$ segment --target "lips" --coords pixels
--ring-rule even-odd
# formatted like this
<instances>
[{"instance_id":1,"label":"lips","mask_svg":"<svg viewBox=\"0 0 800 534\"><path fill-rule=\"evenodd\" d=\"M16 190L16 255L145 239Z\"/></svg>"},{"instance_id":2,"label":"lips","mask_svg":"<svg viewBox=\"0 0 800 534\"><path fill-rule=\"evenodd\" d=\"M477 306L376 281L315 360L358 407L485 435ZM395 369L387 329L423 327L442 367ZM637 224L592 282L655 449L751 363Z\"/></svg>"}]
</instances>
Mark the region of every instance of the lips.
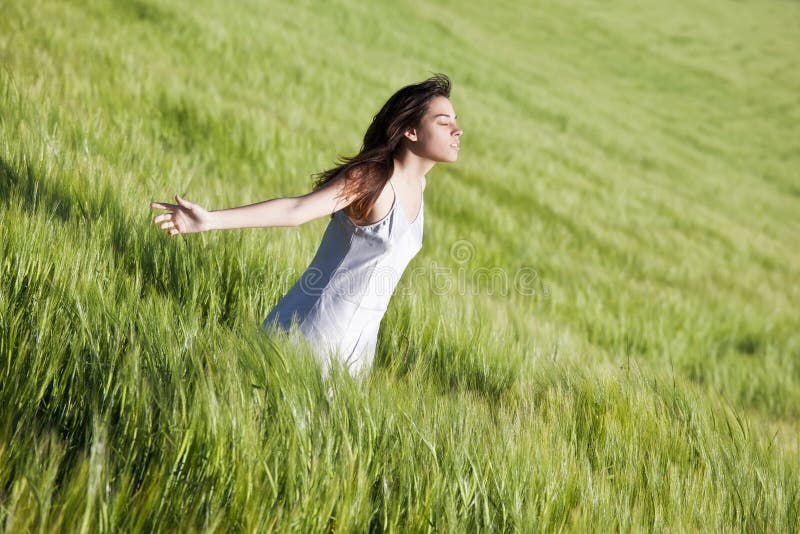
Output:
<instances>
[{"instance_id":1,"label":"lips","mask_svg":"<svg viewBox=\"0 0 800 534\"><path fill-rule=\"evenodd\" d=\"M451 147L457 150L459 150L460 146L460 144L458 143L454 143L450 144Z\"/></svg>"}]
</instances>

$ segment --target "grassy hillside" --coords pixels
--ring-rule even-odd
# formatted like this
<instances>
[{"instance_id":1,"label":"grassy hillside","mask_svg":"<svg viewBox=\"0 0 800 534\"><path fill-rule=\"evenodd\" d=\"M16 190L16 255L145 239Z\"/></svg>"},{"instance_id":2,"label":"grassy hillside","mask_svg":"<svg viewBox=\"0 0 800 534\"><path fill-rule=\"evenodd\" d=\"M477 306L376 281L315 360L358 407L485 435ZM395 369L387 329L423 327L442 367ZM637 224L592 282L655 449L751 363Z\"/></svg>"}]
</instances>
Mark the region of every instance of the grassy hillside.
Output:
<instances>
[{"instance_id":1,"label":"grassy hillside","mask_svg":"<svg viewBox=\"0 0 800 534\"><path fill-rule=\"evenodd\" d=\"M5 531L182 529L307 531L626 530L798 531L800 527L800 150L800 70L798 64L800 6L793 2L558 2L303 2L73 1L8 1L0 21L0 406L0 523ZM328 220L324 218L297 228L233 231L166 239L150 221L149 202L178 194L213 209L308 192L312 174L355 152L373 115L396 88L442 71L454 80L452 100L465 132L458 164L437 166L427 177L424 247L404 276L384 319L374 371L365 385L335 372L332 403L312 359L303 350L264 339L257 327L310 261Z\"/></svg>"}]
</instances>

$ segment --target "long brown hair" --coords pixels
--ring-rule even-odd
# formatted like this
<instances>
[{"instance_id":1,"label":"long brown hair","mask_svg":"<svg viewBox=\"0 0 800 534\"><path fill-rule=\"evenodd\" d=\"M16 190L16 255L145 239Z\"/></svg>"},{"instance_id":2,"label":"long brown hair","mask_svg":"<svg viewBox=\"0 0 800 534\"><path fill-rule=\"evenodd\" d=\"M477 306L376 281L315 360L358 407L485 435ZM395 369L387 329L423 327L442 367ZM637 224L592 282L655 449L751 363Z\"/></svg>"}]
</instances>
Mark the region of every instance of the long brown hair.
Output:
<instances>
[{"instance_id":1,"label":"long brown hair","mask_svg":"<svg viewBox=\"0 0 800 534\"><path fill-rule=\"evenodd\" d=\"M394 156L406 130L417 126L427 110L430 102L436 96L450 97L451 83L445 74L436 74L421 83L405 86L392 95L375 116L366 132L361 150L354 157L340 157L337 166L315 175L314 190L318 190L328 182L343 173L345 177L345 185L341 196L355 199L348 206L349 215L357 221L364 220L394 171Z\"/></svg>"}]
</instances>

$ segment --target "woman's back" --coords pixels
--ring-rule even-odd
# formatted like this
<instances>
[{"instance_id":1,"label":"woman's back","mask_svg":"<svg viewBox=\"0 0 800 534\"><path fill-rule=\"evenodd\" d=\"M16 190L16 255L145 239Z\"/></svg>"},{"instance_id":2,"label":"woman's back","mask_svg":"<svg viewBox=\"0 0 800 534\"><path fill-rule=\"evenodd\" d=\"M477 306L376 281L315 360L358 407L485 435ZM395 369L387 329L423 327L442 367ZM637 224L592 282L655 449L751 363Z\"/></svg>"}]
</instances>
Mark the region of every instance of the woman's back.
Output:
<instances>
[{"instance_id":1,"label":"woman's back","mask_svg":"<svg viewBox=\"0 0 800 534\"><path fill-rule=\"evenodd\" d=\"M409 262L421 249L423 236L424 196L420 204L419 212L412 222L394 185L388 180L394 194L393 206L384 218L368 225L357 225L349 218L344 209L335 212L327 227L318 250L307 269L264 320L264 327L288 331L294 321L320 359L326 373L328 366L327 357L332 356L343 362L354 375L363 368L369 368L373 360L380 323L396 286Z\"/></svg>"}]
</instances>

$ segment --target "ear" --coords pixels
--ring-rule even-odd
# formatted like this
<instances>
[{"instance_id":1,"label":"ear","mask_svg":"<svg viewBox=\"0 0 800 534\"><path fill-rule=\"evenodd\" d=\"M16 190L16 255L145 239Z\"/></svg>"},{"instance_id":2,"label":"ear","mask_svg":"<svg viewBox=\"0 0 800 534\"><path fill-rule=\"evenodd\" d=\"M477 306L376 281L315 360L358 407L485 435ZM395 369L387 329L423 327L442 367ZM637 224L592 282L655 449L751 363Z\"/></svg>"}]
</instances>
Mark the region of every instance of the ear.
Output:
<instances>
[{"instance_id":1,"label":"ear","mask_svg":"<svg viewBox=\"0 0 800 534\"><path fill-rule=\"evenodd\" d=\"M404 135L407 139L413 142L417 142L417 136L416 129L414 128L409 128L405 130Z\"/></svg>"}]
</instances>

